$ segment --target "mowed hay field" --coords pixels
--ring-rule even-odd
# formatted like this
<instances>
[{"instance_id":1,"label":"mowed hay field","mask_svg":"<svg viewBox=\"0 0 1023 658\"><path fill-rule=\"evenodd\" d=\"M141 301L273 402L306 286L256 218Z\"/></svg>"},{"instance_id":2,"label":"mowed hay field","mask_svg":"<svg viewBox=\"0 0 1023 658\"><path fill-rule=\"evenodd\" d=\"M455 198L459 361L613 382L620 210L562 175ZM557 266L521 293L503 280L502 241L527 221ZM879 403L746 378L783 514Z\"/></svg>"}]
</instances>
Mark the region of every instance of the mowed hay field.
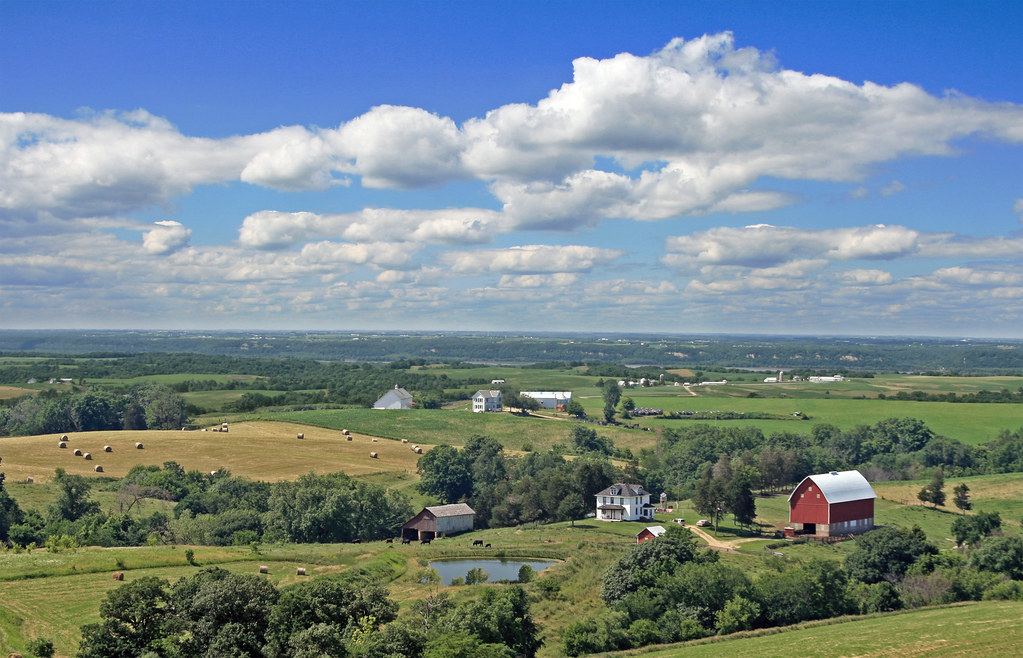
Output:
<instances>
[{"instance_id":1,"label":"mowed hay field","mask_svg":"<svg viewBox=\"0 0 1023 658\"><path fill-rule=\"evenodd\" d=\"M661 658L676 656L756 656L760 658L789 658L795 656L840 656L905 657L984 656L988 657L1019 656L1023 641L1023 603L1008 601L986 601L882 615L869 618L844 618L839 621L824 621L769 634L740 637L701 644L689 644L659 651L645 651L641 655ZM640 652L626 652L627 656Z\"/></svg>"},{"instance_id":2,"label":"mowed hay field","mask_svg":"<svg viewBox=\"0 0 1023 658\"><path fill-rule=\"evenodd\" d=\"M373 442L371 437L353 432L351 442L339 431L288 423L255 421L231 424L227 433L207 431L109 431L70 434L65 450L58 447L60 435L0 438L0 468L7 474L7 484L23 482L30 476L40 483L50 479L58 466L68 472L90 476L124 477L134 465L159 465L174 460L187 470L211 471L226 468L234 475L265 481L290 480L308 472L323 473L342 471L356 477L388 472L414 473L419 455L412 452L411 445L388 439ZM93 455L91 462L72 454L76 448ZM103 466L103 474L96 473L94 467ZM106 445L112 446L112 453L103 452ZM135 448L136 441L142 443L144 449ZM371 451L379 454L377 458L370 458ZM299 433L304 433L304 439L296 438ZM424 451L431 447L423 444Z\"/></svg>"}]
</instances>

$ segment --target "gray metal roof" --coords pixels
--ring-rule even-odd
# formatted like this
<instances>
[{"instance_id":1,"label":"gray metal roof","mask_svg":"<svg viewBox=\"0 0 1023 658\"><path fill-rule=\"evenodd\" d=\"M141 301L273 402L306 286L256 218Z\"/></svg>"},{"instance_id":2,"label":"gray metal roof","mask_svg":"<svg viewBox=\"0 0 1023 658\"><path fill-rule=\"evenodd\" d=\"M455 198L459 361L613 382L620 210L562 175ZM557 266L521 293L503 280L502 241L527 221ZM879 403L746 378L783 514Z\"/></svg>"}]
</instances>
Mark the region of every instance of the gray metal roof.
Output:
<instances>
[{"instance_id":1,"label":"gray metal roof","mask_svg":"<svg viewBox=\"0 0 1023 658\"><path fill-rule=\"evenodd\" d=\"M476 394L472 397L475 397L481 396L485 398L493 398L502 397L502 392L499 390L478 390Z\"/></svg>"},{"instance_id":2,"label":"gray metal roof","mask_svg":"<svg viewBox=\"0 0 1023 658\"><path fill-rule=\"evenodd\" d=\"M475 511L468 505L463 503L434 506L424 508L436 517L446 517L468 515L475 515Z\"/></svg>"},{"instance_id":3,"label":"gray metal roof","mask_svg":"<svg viewBox=\"0 0 1023 658\"><path fill-rule=\"evenodd\" d=\"M859 471L853 470L839 472L833 471L829 473L811 475L800 482L800 486L807 480L811 480L820 490L830 504L877 498L876 494L866 479ZM791 500L799 486L790 495L789 500Z\"/></svg>"},{"instance_id":4,"label":"gray metal roof","mask_svg":"<svg viewBox=\"0 0 1023 658\"><path fill-rule=\"evenodd\" d=\"M616 483L595 495L600 496L618 496L629 497L649 495L640 485L627 483ZM617 490L617 492L612 493L612 490Z\"/></svg>"}]
</instances>

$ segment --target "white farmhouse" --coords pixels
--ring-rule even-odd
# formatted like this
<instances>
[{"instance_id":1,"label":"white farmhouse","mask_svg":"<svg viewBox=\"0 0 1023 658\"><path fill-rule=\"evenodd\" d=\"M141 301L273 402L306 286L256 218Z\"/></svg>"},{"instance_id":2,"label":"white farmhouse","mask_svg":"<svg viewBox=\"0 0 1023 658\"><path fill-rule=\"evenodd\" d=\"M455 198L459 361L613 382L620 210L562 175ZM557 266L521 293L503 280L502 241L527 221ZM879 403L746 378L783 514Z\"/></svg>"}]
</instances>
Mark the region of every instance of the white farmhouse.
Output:
<instances>
[{"instance_id":1,"label":"white farmhouse","mask_svg":"<svg viewBox=\"0 0 1023 658\"><path fill-rule=\"evenodd\" d=\"M572 396L571 392L525 392L520 392L520 396L531 398L539 402L542 408L547 409L553 409L563 411L567 410L567 405L571 402Z\"/></svg>"},{"instance_id":2,"label":"white farmhouse","mask_svg":"<svg viewBox=\"0 0 1023 658\"><path fill-rule=\"evenodd\" d=\"M413 404L413 396L406 390L395 385L394 389L390 390L374 403L373 409L409 409Z\"/></svg>"},{"instance_id":3,"label":"white farmhouse","mask_svg":"<svg viewBox=\"0 0 1023 658\"><path fill-rule=\"evenodd\" d=\"M616 483L596 494L596 519L610 521L625 521L648 520L654 519L654 507L650 502L650 494L639 485L626 483Z\"/></svg>"},{"instance_id":4,"label":"white farmhouse","mask_svg":"<svg viewBox=\"0 0 1023 658\"><path fill-rule=\"evenodd\" d=\"M474 413L493 412L498 412L502 411L502 392L499 390L478 390L472 399Z\"/></svg>"}]
</instances>

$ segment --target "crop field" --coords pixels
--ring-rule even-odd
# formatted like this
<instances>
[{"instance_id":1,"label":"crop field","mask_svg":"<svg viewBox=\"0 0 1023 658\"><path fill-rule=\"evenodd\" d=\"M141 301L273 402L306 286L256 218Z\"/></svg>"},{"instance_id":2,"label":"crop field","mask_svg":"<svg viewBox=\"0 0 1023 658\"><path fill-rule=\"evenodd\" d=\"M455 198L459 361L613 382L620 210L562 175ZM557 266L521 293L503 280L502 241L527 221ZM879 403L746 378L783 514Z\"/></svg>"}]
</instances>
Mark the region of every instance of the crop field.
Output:
<instances>
[{"instance_id":1,"label":"crop field","mask_svg":"<svg viewBox=\"0 0 1023 658\"><path fill-rule=\"evenodd\" d=\"M38 393L38 390L26 388L5 385L0 387L0 399L13 399L21 397L27 394L31 394Z\"/></svg>"},{"instance_id":2,"label":"crop field","mask_svg":"<svg viewBox=\"0 0 1023 658\"><path fill-rule=\"evenodd\" d=\"M253 422L232 424L228 433L205 431L117 431L70 434L66 449L59 449L57 435L0 438L0 454L7 477L6 486L17 496L26 478L31 477L38 482L52 478L55 469L59 467L69 472L96 477L94 466L103 466L104 476L123 477L136 464L161 465L167 461L176 461L187 470L212 471L227 467L233 474L266 481L293 479L308 472L323 473L342 471L355 477L383 472L403 474L414 473L418 456L405 444L385 438L373 443L372 438L354 430L351 442L335 430L286 423ZM75 447L91 454L91 461L73 455ZM144 449L136 449L135 442L142 442ZM113 452L105 453L103 448L110 445ZM370 451L379 453L377 458L370 458ZM297 439L297 433L304 433L305 439Z\"/></svg>"},{"instance_id":3,"label":"crop field","mask_svg":"<svg viewBox=\"0 0 1023 658\"><path fill-rule=\"evenodd\" d=\"M793 656L921 656L1018 656L1023 640L1023 603L1006 601L984 601L859 618L851 618L804 624L793 628L749 634L741 633L726 639L683 644L674 648L621 654L668 658L674 656L756 656L760 658L789 658Z\"/></svg>"}]
</instances>

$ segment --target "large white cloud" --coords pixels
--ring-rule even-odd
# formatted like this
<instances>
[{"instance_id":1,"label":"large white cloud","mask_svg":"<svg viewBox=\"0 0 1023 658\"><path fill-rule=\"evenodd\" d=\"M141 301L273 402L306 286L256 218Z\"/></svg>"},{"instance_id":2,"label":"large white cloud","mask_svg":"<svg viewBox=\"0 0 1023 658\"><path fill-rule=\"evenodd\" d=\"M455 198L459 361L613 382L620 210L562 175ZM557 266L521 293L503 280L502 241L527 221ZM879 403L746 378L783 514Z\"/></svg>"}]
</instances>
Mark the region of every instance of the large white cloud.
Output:
<instances>
[{"instance_id":1,"label":"large white cloud","mask_svg":"<svg viewBox=\"0 0 1023 658\"><path fill-rule=\"evenodd\" d=\"M576 245L561 246L547 245L526 245L501 249L449 252L441 255L441 260L449 264L453 271L462 273L493 272L528 274L585 272L614 261L623 255L623 251Z\"/></svg>"}]
</instances>

